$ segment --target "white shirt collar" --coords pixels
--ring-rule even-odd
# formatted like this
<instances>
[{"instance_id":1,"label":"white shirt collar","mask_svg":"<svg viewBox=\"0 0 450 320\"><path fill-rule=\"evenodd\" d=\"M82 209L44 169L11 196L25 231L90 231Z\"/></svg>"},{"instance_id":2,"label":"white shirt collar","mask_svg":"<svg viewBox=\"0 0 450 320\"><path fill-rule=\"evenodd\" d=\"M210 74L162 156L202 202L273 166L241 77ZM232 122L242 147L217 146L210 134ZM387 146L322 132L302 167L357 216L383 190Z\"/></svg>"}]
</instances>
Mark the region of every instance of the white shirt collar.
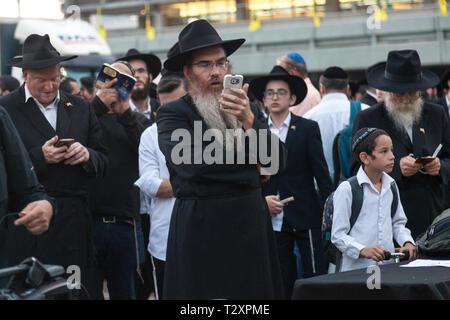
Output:
<instances>
[{"instance_id":1,"label":"white shirt collar","mask_svg":"<svg viewBox=\"0 0 450 320\"><path fill-rule=\"evenodd\" d=\"M376 189L373 184L372 182L363 169L362 165L361 165L357 173L357 178L358 182L361 187L364 183L369 184L376 192ZM395 180L389 175L385 172L383 172L382 179L382 186L381 193L384 193L385 191L390 189L391 182Z\"/></svg>"},{"instance_id":2,"label":"white shirt collar","mask_svg":"<svg viewBox=\"0 0 450 320\"><path fill-rule=\"evenodd\" d=\"M331 100L336 100L334 99L341 100L349 101L347 96L345 94L341 93L328 93L323 96L321 102L325 102Z\"/></svg>"},{"instance_id":3,"label":"white shirt collar","mask_svg":"<svg viewBox=\"0 0 450 320\"><path fill-rule=\"evenodd\" d=\"M283 122L280 126L280 130L282 126L289 127L291 120L291 112L289 112L287 116ZM276 128L276 127L272 120L270 115L269 114L268 121L269 128L271 127Z\"/></svg>"},{"instance_id":4,"label":"white shirt collar","mask_svg":"<svg viewBox=\"0 0 450 320\"><path fill-rule=\"evenodd\" d=\"M369 91L366 91L367 94L372 97L378 101L377 98L376 94L373 93Z\"/></svg>"},{"instance_id":5,"label":"white shirt collar","mask_svg":"<svg viewBox=\"0 0 450 320\"><path fill-rule=\"evenodd\" d=\"M130 97L129 102L129 104L132 111L139 112L140 112L137 108L135 104L134 103ZM149 96L148 99L147 110L144 110L143 114L151 113L151 107L150 102L151 98Z\"/></svg>"},{"instance_id":6,"label":"white shirt collar","mask_svg":"<svg viewBox=\"0 0 450 320\"><path fill-rule=\"evenodd\" d=\"M35 101L37 105L44 108L40 102L33 96L27 87L27 86L26 82L24 87L25 91L25 103L31 98ZM57 95L54 101L48 106L46 107L54 107L58 105L60 98L60 94L58 89L57 94Z\"/></svg>"}]
</instances>

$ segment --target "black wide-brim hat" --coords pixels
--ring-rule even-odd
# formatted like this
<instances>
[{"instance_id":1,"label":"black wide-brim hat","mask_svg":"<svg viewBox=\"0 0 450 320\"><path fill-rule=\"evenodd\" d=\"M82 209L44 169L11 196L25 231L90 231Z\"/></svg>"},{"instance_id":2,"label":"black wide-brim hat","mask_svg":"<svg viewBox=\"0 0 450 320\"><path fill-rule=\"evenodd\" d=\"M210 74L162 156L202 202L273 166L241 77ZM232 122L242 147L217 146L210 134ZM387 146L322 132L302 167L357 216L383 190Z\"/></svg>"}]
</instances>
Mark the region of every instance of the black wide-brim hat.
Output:
<instances>
[{"instance_id":1,"label":"black wide-brim hat","mask_svg":"<svg viewBox=\"0 0 450 320\"><path fill-rule=\"evenodd\" d=\"M63 56L53 47L47 34L43 36L36 34L32 34L25 39L22 51L22 55L14 57L7 62L7 65L27 69L41 69L55 65L61 62L73 59L77 57L76 55L70 56Z\"/></svg>"},{"instance_id":2,"label":"black wide-brim hat","mask_svg":"<svg viewBox=\"0 0 450 320\"><path fill-rule=\"evenodd\" d=\"M420 91L436 86L440 81L439 77L431 71L422 68L420 58L416 50L402 50L400 51L390 51L386 62L377 64L368 71L367 78L368 84L375 88L383 91L396 93Z\"/></svg>"},{"instance_id":3,"label":"black wide-brim hat","mask_svg":"<svg viewBox=\"0 0 450 320\"><path fill-rule=\"evenodd\" d=\"M179 52L170 56L164 63L164 66L167 70L178 71L182 70L187 55L196 50L217 45L221 45L223 48L227 57L236 51L245 41L243 38L230 40L222 40L218 33L210 23L204 19L200 19L188 24L180 33L178 39L178 48Z\"/></svg>"},{"instance_id":4,"label":"black wide-brim hat","mask_svg":"<svg viewBox=\"0 0 450 320\"><path fill-rule=\"evenodd\" d=\"M156 55L152 54L146 54L139 52L137 49L133 48L129 49L125 56L117 59L117 61L120 60L128 61L137 59L145 61L147 68L152 75L153 79L157 77L161 70L162 64L160 60Z\"/></svg>"},{"instance_id":5,"label":"black wide-brim hat","mask_svg":"<svg viewBox=\"0 0 450 320\"><path fill-rule=\"evenodd\" d=\"M441 87L448 90L449 89L448 82L449 78L450 80L450 67L444 71L444 72L441 78Z\"/></svg>"},{"instance_id":6,"label":"black wide-brim hat","mask_svg":"<svg viewBox=\"0 0 450 320\"><path fill-rule=\"evenodd\" d=\"M303 101L307 93L307 87L305 82L302 78L295 76L290 75L285 69L279 66L274 66L269 75L254 79L250 82L249 89L256 97L258 100L262 101L266 87L267 83L272 80L282 80L288 83L291 93L296 95L296 100L294 105L296 105Z\"/></svg>"}]
</instances>

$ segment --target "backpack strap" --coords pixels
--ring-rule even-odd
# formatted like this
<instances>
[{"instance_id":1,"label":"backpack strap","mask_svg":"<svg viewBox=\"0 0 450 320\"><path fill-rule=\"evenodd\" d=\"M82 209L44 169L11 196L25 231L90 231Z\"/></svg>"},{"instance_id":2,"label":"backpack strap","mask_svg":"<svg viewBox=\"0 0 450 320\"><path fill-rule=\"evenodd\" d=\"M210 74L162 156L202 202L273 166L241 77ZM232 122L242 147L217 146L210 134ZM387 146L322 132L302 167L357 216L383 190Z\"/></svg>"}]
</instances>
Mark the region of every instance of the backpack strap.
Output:
<instances>
[{"instance_id":1,"label":"backpack strap","mask_svg":"<svg viewBox=\"0 0 450 320\"><path fill-rule=\"evenodd\" d=\"M363 187L359 184L356 176L352 176L347 180L350 184L352 193L351 218L350 216L350 228L349 232L350 232L356 221L358 217L362 207L363 201Z\"/></svg>"},{"instance_id":2,"label":"backpack strap","mask_svg":"<svg viewBox=\"0 0 450 320\"><path fill-rule=\"evenodd\" d=\"M361 105L360 101L350 101L350 121L350 125L352 125L356 116L356 115L360 110L361 112Z\"/></svg>"},{"instance_id":3,"label":"backpack strap","mask_svg":"<svg viewBox=\"0 0 450 320\"><path fill-rule=\"evenodd\" d=\"M392 182L391 183L391 189L393 196L393 200L391 206L391 218L393 218L397 210L399 199L398 191L396 187L395 181L394 181Z\"/></svg>"}]
</instances>

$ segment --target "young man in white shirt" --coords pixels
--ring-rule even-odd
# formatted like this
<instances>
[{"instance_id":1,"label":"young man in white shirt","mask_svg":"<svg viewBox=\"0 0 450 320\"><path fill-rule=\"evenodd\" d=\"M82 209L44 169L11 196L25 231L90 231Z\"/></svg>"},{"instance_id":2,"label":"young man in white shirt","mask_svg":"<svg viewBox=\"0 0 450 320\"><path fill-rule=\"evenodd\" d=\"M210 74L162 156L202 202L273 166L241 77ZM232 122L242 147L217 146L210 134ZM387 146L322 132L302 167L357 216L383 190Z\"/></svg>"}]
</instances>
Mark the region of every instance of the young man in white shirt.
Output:
<instances>
[{"instance_id":1,"label":"young man in white shirt","mask_svg":"<svg viewBox=\"0 0 450 320\"><path fill-rule=\"evenodd\" d=\"M332 242L342 254L342 258L339 271L346 271L363 268L383 262L386 252L394 252L394 245L393 238L401 245L400 252L408 251L410 260L415 259L416 252L413 238L409 229L405 227L407 220L400 199L395 214L391 214L391 206L394 196L390 185L394 183L397 190L396 181L387 174L393 170L394 160L392 141L389 136L384 130L373 128L361 128L355 135L352 141L352 151L354 155L362 165L356 176L359 184L363 189L363 201L361 209L354 225L350 229L350 222L352 202L352 193L349 181L342 182L335 192L333 199L334 210L331 237Z\"/></svg>"},{"instance_id":2,"label":"young man in white shirt","mask_svg":"<svg viewBox=\"0 0 450 320\"><path fill-rule=\"evenodd\" d=\"M139 158L140 178L135 183L145 195L151 198L150 211L150 228L148 250L151 255L153 269L155 288L155 298L158 299L163 296L163 290L164 268L166 257L167 240L171 215L175 199L170 181L170 177L165 158L158 146L158 136L156 123L143 132L139 148ZM181 74L175 73L166 73L161 79L158 85L157 89L159 100L163 104L176 100L186 94L186 87L185 80Z\"/></svg>"}]
</instances>

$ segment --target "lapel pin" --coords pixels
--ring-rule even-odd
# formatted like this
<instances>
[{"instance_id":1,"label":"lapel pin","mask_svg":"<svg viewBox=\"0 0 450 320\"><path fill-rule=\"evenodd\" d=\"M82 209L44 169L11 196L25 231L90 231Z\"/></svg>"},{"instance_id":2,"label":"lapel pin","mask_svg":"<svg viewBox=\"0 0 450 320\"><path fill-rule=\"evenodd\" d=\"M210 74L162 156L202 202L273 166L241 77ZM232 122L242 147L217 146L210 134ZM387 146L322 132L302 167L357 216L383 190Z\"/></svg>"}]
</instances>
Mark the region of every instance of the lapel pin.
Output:
<instances>
[{"instance_id":1,"label":"lapel pin","mask_svg":"<svg viewBox=\"0 0 450 320\"><path fill-rule=\"evenodd\" d=\"M66 105L67 107L71 107L72 106L71 102L67 102Z\"/></svg>"},{"instance_id":2,"label":"lapel pin","mask_svg":"<svg viewBox=\"0 0 450 320\"><path fill-rule=\"evenodd\" d=\"M420 128L420 133L421 131L424 135L425 133L425 132L424 128Z\"/></svg>"},{"instance_id":3,"label":"lapel pin","mask_svg":"<svg viewBox=\"0 0 450 320\"><path fill-rule=\"evenodd\" d=\"M296 130L296 126L295 125L291 125L290 128L292 130Z\"/></svg>"}]
</instances>

